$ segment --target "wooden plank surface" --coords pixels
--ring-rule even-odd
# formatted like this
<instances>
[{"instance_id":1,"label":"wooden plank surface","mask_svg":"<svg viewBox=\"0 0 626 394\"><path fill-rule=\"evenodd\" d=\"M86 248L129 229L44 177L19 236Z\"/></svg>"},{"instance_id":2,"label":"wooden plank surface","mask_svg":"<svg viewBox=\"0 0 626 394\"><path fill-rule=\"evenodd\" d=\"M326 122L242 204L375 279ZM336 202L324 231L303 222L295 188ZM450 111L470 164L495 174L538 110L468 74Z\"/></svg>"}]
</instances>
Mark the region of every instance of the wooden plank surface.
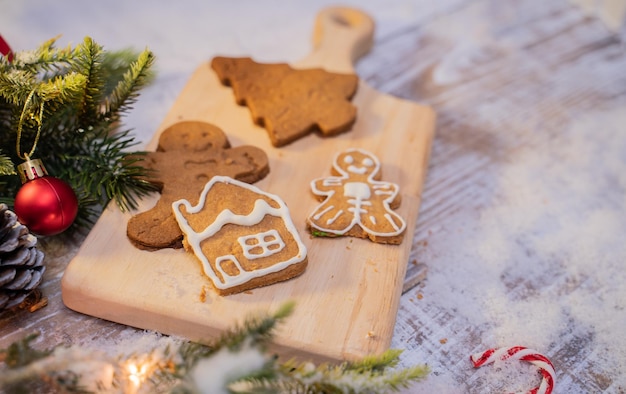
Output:
<instances>
[{"instance_id":1,"label":"wooden plank surface","mask_svg":"<svg viewBox=\"0 0 626 394\"><path fill-rule=\"evenodd\" d=\"M437 129L391 347L403 349L402 364L428 363L433 371L426 382L417 384L406 393L472 393L524 391L539 380L535 372L519 363L472 369L468 355L489 347L519 344L533 347L550 357L557 371L556 393L623 393L626 386L626 345L622 331L626 323L623 261L626 208L624 204L626 76L625 29L609 30L602 20L565 0L533 1L445 0L431 3L366 0L359 3L376 19L378 35L372 51L357 64L357 73L371 86L385 93L434 106L438 116ZM111 16L116 9L116 33L110 33L110 24L97 18L81 21L79 2L69 2L77 11L50 19L50 10L20 2L3 10L2 35L16 48L30 48L62 31L65 39L79 42L86 31L113 47L149 45L159 56L160 73L154 86L143 93L130 119L141 133L152 134L198 63L225 49L275 60L301 59L309 50L301 45L308 37L315 13L326 2L264 3L276 6L240 8L225 2L222 6L201 7L185 14L184 23L171 18L172 9L160 2L149 10L115 1L90 4L93 15ZM135 340L159 344L159 338L151 333L73 312L61 304L60 277L84 238L43 240L48 258L48 269L42 289L51 303L35 314L4 315L0 319L0 348L38 329L42 334L35 345L42 348L58 344L79 344L116 353ZM161 23L141 25L136 21L152 19Z\"/></svg>"},{"instance_id":2,"label":"wooden plank surface","mask_svg":"<svg viewBox=\"0 0 626 394\"><path fill-rule=\"evenodd\" d=\"M266 130L254 125L247 108L236 104L231 88L222 86L213 70L206 63L199 66L163 121L162 130L176 122L189 120L210 122L224 130L233 146L252 145L267 151L270 161L270 174L255 184L260 189L279 196L287 203L293 220L308 251L308 267L303 275L285 282L225 297L213 293L194 256L182 250L164 250L151 252L134 248L122 230L132 213L123 214L115 206L106 210L66 269L62 283L63 299L66 306L79 312L134 326L182 336L198 341L213 339L225 328L257 311L277 309L282 303L292 300L298 305L295 314L278 333L274 341L280 353L332 360L354 359L386 350L390 343L416 221L423 181L434 128L434 112L429 108L379 93L362 83L352 101L359 113L352 130L335 137L322 138L315 133L281 148L271 146ZM334 156L349 148L362 148L374 153L381 162L383 180L398 184L403 202L397 211L407 222L406 241L399 245L377 244L364 239L311 237L306 230L305 220L319 202L309 192L310 180L329 175ZM314 51L296 67L321 67L338 72L351 72L353 60L369 51L374 25L370 17L354 9L332 8L320 12L317 22ZM138 210L143 211L154 204L155 198L144 200ZM158 131L149 147L156 147L159 135Z\"/></svg>"}]
</instances>

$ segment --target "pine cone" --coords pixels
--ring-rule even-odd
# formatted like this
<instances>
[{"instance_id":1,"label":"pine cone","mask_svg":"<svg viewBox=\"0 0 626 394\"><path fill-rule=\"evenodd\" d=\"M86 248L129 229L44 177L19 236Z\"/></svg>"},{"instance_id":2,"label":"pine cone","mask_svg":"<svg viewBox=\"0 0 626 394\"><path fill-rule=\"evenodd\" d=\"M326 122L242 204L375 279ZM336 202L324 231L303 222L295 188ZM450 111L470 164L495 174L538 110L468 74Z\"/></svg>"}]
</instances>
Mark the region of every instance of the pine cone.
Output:
<instances>
[{"instance_id":1,"label":"pine cone","mask_svg":"<svg viewBox=\"0 0 626 394\"><path fill-rule=\"evenodd\" d=\"M29 232L27 227L18 222L16 214L7 208L7 204L0 204L0 312L20 305L41 282L45 268L43 264L44 256L43 252L36 248L37 238Z\"/></svg>"}]
</instances>

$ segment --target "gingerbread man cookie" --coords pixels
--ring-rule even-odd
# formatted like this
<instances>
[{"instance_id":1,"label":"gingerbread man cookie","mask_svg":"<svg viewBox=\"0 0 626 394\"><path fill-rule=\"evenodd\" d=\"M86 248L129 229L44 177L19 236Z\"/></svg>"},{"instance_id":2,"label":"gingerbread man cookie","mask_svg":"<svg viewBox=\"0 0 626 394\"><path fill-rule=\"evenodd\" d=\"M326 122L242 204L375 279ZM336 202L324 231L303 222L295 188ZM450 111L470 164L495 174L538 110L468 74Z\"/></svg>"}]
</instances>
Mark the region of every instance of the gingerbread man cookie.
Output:
<instances>
[{"instance_id":1,"label":"gingerbread man cookie","mask_svg":"<svg viewBox=\"0 0 626 394\"><path fill-rule=\"evenodd\" d=\"M247 183L253 183L265 177L269 172L269 163L266 153L260 149L252 146L242 146L231 148L228 139L222 130L208 123L191 121L175 123L162 132L156 152L149 152L139 164L153 171L153 176L147 179L160 189L161 195L155 206L130 218L127 225L127 237L139 248L151 250L171 247L176 248L182 247L183 234L174 217L171 203L182 198L195 202L206 182L216 175L225 175Z\"/></svg>"},{"instance_id":2,"label":"gingerbread man cookie","mask_svg":"<svg viewBox=\"0 0 626 394\"><path fill-rule=\"evenodd\" d=\"M223 84L232 86L238 104L248 106L255 124L265 127L273 145L279 147L290 143L316 130L326 137L350 130L356 119L356 107L349 102L358 89L358 77L353 74L343 74L328 72L320 68L310 69L294 69L285 63L269 64L257 63L249 58L237 58L215 57L210 64Z\"/></svg>"},{"instance_id":3,"label":"gingerbread man cookie","mask_svg":"<svg viewBox=\"0 0 626 394\"><path fill-rule=\"evenodd\" d=\"M399 206L401 201L398 184L380 181L380 163L376 156L369 152L359 149L350 149L338 154L335 158L332 169L335 176L317 179L311 182L312 192L323 201L307 219L307 225L312 234L320 236L351 236L370 239L375 242L393 244L401 244L406 226L405 221L392 210Z\"/></svg>"}]
</instances>

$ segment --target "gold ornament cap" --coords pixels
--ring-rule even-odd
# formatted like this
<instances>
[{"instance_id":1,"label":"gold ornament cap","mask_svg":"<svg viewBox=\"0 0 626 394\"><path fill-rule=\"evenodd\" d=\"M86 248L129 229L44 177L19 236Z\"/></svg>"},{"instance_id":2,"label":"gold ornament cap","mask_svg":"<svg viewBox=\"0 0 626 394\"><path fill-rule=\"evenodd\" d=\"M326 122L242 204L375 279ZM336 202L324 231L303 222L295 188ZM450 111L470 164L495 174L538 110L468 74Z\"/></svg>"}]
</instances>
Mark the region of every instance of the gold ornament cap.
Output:
<instances>
[{"instance_id":1,"label":"gold ornament cap","mask_svg":"<svg viewBox=\"0 0 626 394\"><path fill-rule=\"evenodd\" d=\"M17 166L17 170L19 174L22 184L35 179L48 175L48 174L41 160L39 159L28 159L23 163Z\"/></svg>"}]
</instances>

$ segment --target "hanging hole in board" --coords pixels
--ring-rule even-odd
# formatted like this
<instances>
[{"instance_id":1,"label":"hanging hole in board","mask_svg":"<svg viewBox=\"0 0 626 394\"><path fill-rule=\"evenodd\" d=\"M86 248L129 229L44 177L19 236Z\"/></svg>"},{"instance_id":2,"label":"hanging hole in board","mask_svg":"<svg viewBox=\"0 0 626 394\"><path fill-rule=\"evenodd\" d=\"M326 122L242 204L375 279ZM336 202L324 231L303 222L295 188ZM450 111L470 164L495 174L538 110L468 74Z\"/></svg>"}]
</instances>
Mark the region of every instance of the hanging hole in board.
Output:
<instances>
[{"instance_id":1,"label":"hanging hole in board","mask_svg":"<svg viewBox=\"0 0 626 394\"><path fill-rule=\"evenodd\" d=\"M352 27L353 25L350 20L347 19L347 18L340 14L332 14L331 17L332 21L336 24L340 26L347 27Z\"/></svg>"}]
</instances>

